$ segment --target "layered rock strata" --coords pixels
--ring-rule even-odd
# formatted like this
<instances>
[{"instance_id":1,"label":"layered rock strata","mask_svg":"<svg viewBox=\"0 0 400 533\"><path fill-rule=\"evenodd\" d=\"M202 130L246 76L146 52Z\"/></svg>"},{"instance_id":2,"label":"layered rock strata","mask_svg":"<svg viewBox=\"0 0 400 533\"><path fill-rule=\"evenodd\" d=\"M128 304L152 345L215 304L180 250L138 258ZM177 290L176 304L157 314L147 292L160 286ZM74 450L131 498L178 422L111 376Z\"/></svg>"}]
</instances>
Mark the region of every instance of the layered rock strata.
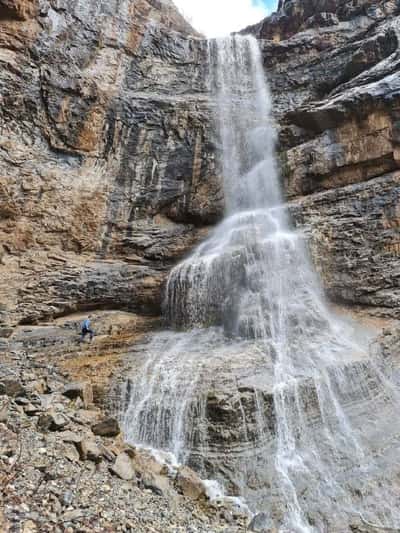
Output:
<instances>
[{"instance_id":1,"label":"layered rock strata","mask_svg":"<svg viewBox=\"0 0 400 533\"><path fill-rule=\"evenodd\" d=\"M178 13L170 1L75 2L43 1L34 2L2 2L0 6L1 88L2 93L0 166L1 318L3 335L16 323L34 323L44 319L90 308L138 310L158 314L162 280L167 270L201 237L201 228L215 221L220 211L221 198L215 176L208 107L204 94L205 45Z\"/></svg>"},{"instance_id":2,"label":"layered rock strata","mask_svg":"<svg viewBox=\"0 0 400 533\"><path fill-rule=\"evenodd\" d=\"M288 198L293 201L294 222L312 229L312 254L331 298L350 305L369 306L372 312L397 316L399 283L398 275L400 190L399 186L400 54L399 50L400 6L398 2L388 1L375 2L367 1L355 2L298 0L281 2L279 12L249 30L261 39L265 66L274 97L276 114L280 129L279 148L283 181Z\"/></svg>"},{"instance_id":3,"label":"layered rock strata","mask_svg":"<svg viewBox=\"0 0 400 533\"><path fill-rule=\"evenodd\" d=\"M6 336L17 323L30 323L89 309L122 309L159 315L163 281L170 268L207 233L207 227L221 218L223 206L210 101L207 86L207 47L168 2L125 1L118 7L102 3L3 2L1 10L2 112L0 210L1 333ZM265 66L275 101L275 113L280 129L281 170L288 197L296 200L295 219L308 227L314 227L313 252L331 297L349 304L385 308L385 313L396 314L398 283L394 274L382 274L382 267L396 270L399 241L398 231L399 99L398 3L392 1L347 3L300 1L281 3L278 13L248 30L260 37ZM352 185L365 183L363 195L373 198L378 187L381 199L363 210L356 222L352 198L362 190ZM336 236L343 219L332 211L348 203L354 215L351 221L347 217L346 236ZM351 264L344 287L340 245L345 244ZM392 293L384 300L367 295L361 286L367 277L377 293ZM364 259L369 249L377 268L371 268ZM356 242L360 224L367 243ZM328 189L338 192L325 195L313 196ZM378 177L385 187L373 186ZM368 269L360 281L359 270ZM370 212L378 222L369 222Z\"/></svg>"}]
</instances>

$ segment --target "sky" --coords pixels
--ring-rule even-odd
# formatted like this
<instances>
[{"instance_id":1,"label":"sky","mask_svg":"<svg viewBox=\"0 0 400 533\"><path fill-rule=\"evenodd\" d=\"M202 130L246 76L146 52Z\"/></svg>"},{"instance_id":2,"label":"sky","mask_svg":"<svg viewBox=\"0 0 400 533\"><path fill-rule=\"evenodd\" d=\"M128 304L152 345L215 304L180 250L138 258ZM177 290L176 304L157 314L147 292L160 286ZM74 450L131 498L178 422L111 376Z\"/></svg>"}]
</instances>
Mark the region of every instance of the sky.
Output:
<instances>
[{"instance_id":1,"label":"sky","mask_svg":"<svg viewBox=\"0 0 400 533\"><path fill-rule=\"evenodd\" d=\"M231 32L240 30L251 24L257 23L277 8L278 0L173 0L181 12L192 25L196 29L208 37L219 37L227 35Z\"/></svg>"}]
</instances>

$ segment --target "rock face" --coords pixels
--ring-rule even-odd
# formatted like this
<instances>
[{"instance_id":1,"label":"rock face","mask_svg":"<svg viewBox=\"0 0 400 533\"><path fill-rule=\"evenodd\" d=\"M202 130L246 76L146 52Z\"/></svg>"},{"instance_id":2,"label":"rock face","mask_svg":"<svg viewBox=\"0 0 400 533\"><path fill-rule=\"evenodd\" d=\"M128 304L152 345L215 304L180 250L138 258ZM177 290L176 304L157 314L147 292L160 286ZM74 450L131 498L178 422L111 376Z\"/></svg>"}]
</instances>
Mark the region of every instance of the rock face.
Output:
<instances>
[{"instance_id":1,"label":"rock face","mask_svg":"<svg viewBox=\"0 0 400 533\"><path fill-rule=\"evenodd\" d=\"M0 5L1 52L2 128L0 159L0 336L7 337L17 323L29 324L87 309L123 309L159 315L163 280L171 267L207 233L207 226L221 218L223 208L210 99L207 90L207 46L168 2L125 0L118 6L108 3L5 0ZM376 307L376 312L393 315L398 304L399 190L396 176L400 158L399 63L399 2L392 1L348 3L340 0L280 2L279 12L248 30L260 38L280 129L279 147L284 184L289 198L295 200L295 220L312 230L312 254L332 298L348 304ZM361 216L352 199L359 195L361 182L364 198ZM344 244L349 267L344 281L343 264ZM372 256L376 269L365 259ZM346 240L341 230L346 224ZM322 190L333 191L321 197Z\"/></svg>"},{"instance_id":2,"label":"rock face","mask_svg":"<svg viewBox=\"0 0 400 533\"><path fill-rule=\"evenodd\" d=\"M265 66L274 96L276 114L280 129L279 147L284 185L288 198L293 201L294 223L309 228L311 237L311 253L331 298L350 305L367 306L374 313L397 316L399 301L399 212L400 206L399 171L400 79L398 74L400 67L399 35L400 23L400 4L393 1L375 2L364 0L358 2L296 0L280 2L280 11L248 30L261 39Z\"/></svg>"},{"instance_id":3,"label":"rock face","mask_svg":"<svg viewBox=\"0 0 400 533\"><path fill-rule=\"evenodd\" d=\"M17 322L29 323L87 308L129 308L157 314L159 310L160 288L165 273L202 234L201 228L219 217L221 199L215 178L209 114L203 93L206 46L176 11L170 0L125 0L121 2L68 2L7 0L0 3L2 125L0 168L0 253L1 299L0 320L5 335Z\"/></svg>"}]
</instances>

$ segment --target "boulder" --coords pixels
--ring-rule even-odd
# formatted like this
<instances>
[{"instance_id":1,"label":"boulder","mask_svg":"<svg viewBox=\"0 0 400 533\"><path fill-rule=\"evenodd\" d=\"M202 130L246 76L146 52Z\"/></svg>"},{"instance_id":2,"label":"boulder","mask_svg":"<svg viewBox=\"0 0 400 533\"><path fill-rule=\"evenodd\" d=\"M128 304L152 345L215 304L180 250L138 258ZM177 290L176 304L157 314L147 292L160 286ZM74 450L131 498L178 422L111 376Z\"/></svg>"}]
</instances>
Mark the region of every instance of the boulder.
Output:
<instances>
[{"instance_id":1,"label":"boulder","mask_svg":"<svg viewBox=\"0 0 400 533\"><path fill-rule=\"evenodd\" d=\"M0 383L0 395L6 395L14 398L19 397L27 395L25 389L19 380L11 379L3 379Z\"/></svg>"},{"instance_id":2,"label":"boulder","mask_svg":"<svg viewBox=\"0 0 400 533\"><path fill-rule=\"evenodd\" d=\"M93 404L93 391L92 386L88 383L72 383L64 387L62 394L72 400L80 398L83 402L86 408Z\"/></svg>"},{"instance_id":3,"label":"boulder","mask_svg":"<svg viewBox=\"0 0 400 533\"><path fill-rule=\"evenodd\" d=\"M109 417L95 424L91 428L93 433L100 436L105 437L115 437L119 435L120 429L118 421L114 418Z\"/></svg>"},{"instance_id":4,"label":"boulder","mask_svg":"<svg viewBox=\"0 0 400 533\"><path fill-rule=\"evenodd\" d=\"M63 428L69 424L69 419L65 415L55 412L54 410L41 414L38 420L38 428L44 431L57 431Z\"/></svg>"},{"instance_id":5,"label":"boulder","mask_svg":"<svg viewBox=\"0 0 400 533\"><path fill-rule=\"evenodd\" d=\"M155 494L159 496L164 496L170 499L173 495L173 490L171 486L170 482L168 478L160 475L156 475L153 473L147 473L141 476L141 485L146 489L151 490Z\"/></svg>"},{"instance_id":6,"label":"boulder","mask_svg":"<svg viewBox=\"0 0 400 533\"><path fill-rule=\"evenodd\" d=\"M187 466L182 466L184 467L179 468L176 478L175 483L176 488L185 496L189 498L194 500L207 499L207 495L206 490L204 484L197 474Z\"/></svg>"},{"instance_id":7,"label":"boulder","mask_svg":"<svg viewBox=\"0 0 400 533\"><path fill-rule=\"evenodd\" d=\"M132 461L129 455L124 452L117 456L115 463L110 468L111 472L116 475L120 478L124 480L129 481L133 480L136 476L135 470L133 466Z\"/></svg>"},{"instance_id":8,"label":"boulder","mask_svg":"<svg viewBox=\"0 0 400 533\"><path fill-rule=\"evenodd\" d=\"M95 463L100 463L102 459L102 453L100 448L94 439L86 438L80 442L76 444L81 460L87 460L91 461Z\"/></svg>"}]
</instances>

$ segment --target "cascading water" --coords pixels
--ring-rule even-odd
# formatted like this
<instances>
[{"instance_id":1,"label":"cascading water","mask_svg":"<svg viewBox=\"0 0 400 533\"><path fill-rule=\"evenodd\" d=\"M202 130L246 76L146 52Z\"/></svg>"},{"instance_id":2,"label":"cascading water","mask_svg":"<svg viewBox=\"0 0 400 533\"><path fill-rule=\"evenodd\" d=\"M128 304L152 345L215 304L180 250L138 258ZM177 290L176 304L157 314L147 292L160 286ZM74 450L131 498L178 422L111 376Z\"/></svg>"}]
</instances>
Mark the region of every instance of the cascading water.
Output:
<instances>
[{"instance_id":1,"label":"cascading water","mask_svg":"<svg viewBox=\"0 0 400 533\"><path fill-rule=\"evenodd\" d=\"M245 497L254 510L268 513L272 525L282 532L346 532L357 516L381 524L396 523L399 499L396 485L399 424L393 421L397 400L395 388L368 355L366 347L355 341L353 331L328 310L318 280L310 264L302 235L291 229L288 214L282 202L274 150L275 132L271 117L271 100L265 80L258 44L254 38L237 36L209 43L210 79L216 104L226 199L226 218L194 253L172 271L167 284L164 315L174 330L155 334L144 348L143 358L125 386L122 420L128 441L173 452L179 461L193 465L205 476L213 475L238 494Z\"/></svg>"}]
</instances>

